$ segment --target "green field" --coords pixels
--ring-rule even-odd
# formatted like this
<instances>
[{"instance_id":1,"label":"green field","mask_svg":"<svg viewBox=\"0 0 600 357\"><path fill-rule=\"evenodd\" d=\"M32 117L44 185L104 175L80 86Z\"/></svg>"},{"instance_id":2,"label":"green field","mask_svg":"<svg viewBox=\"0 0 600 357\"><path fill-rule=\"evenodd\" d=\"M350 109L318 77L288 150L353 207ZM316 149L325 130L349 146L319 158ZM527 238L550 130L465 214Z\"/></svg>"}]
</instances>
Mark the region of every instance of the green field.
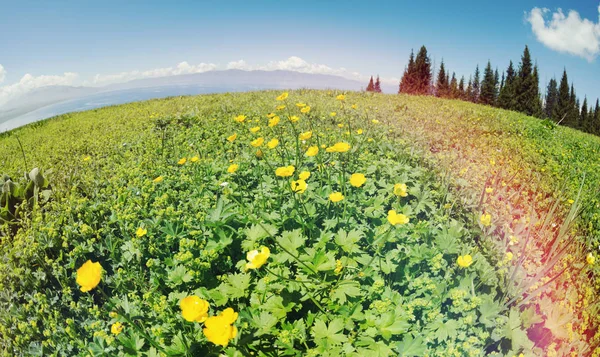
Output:
<instances>
[{"instance_id":1,"label":"green field","mask_svg":"<svg viewBox=\"0 0 600 357\"><path fill-rule=\"evenodd\" d=\"M0 343L2 355L85 356L147 355L152 356L341 356L599 356L597 273L600 233L598 190L600 182L600 139L516 113L463 102L411 96L350 93L305 90L292 92L284 99L274 92L175 97L68 114L0 135L0 172L9 175L3 179L0 269ZM101 263L102 273L99 283L79 270L88 260ZM36 167L42 174L27 174Z\"/></svg>"}]
</instances>

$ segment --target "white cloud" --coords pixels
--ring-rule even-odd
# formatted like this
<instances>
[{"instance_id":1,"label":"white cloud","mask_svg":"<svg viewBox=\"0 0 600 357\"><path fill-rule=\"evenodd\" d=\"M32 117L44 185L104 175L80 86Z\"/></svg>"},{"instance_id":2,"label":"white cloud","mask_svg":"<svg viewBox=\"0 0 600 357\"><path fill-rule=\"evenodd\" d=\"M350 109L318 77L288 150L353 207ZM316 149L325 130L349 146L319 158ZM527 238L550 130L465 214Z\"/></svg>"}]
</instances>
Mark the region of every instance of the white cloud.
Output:
<instances>
[{"instance_id":1,"label":"white cloud","mask_svg":"<svg viewBox=\"0 0 600 357\"><path fill-rule=\"evenodd\" d=\"M208 63L201 63L197 65L191 65L185 61L174 67L158 68L145 71L134 70L129 72L120 72L122 73L104 75L100 74L96 74L90 84L95 85L105 85L113 83L124 82L136 79L152 78L188 74L207 72L217 68L216 64Z\"/></svg>"},{"instance_id":2,"label":"white cloud","mask_svg":"<svg viewBox=\"0 0 600 357\"><path fill-rule=\"evenodd\" d=\"M0 87L0 107L9 101L20 96L21 95L37 88L56 85L74 85L78 79L78 74L70 72L67 72L62 75L48 75L34 76L30 74L25 74L19 82L9 85ZM3 66L0 73L5 73ZM4 78L3 74L0 74L1 77Z\"/></svg>"},{"instance_id":3,"label":"white cloud","mask_svg":"<svg viewBox=\"0 0 600 357\"><path fill-rule=\"evenodd\" d=\"M5 79L6 75L6 71L2 65L0 63L0 83L2 83Z\"/></svg>"},{"instance_id":4,"label":"white cloud","mask_svg":"<svg viewBox=\"0 0 600 357\"><path fill-rule=\"evenodd\" d=\"M237 61L233 61L228 63L226 67L226 69L230 69L247 70L251 70L251 68L244 60L241 60Z\"/></svg>"},{"instance_id":5,"label":"white cloud","mask_svg":"<svg viewBox=\"0 0 600 357\"><path fill-rule=\"evenodd\" d=\"M547 9L533 8L528 15L526 20L531 24L533 32L538 40L549 48L560 52L564 52L579 56L584 58L591 62L600 52L600 15L597 23L587 19L582 19L577 11L570 10L566 16L560 8L552 14L552 18L546 22L545 15L550 11ZM600 4L598 10L600 14Z\"/></svg>"}]
</instances>

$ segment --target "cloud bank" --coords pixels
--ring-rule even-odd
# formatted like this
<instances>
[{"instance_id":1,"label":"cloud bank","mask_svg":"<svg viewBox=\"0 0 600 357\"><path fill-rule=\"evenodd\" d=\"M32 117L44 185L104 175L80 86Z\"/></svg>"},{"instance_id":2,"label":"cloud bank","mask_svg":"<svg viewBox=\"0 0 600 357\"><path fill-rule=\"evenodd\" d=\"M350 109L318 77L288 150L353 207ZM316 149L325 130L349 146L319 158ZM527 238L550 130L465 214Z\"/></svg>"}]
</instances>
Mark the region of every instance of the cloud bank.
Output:
<instances>
[{"instance_id":1,"label":"cloud bank","mask_svg":"<svg viewBox=\"0 0 600 357\"><path fill-rule=\"evenodd\" d=\"M72 72L67 72L62 75L48 75L34 76L30 74L25 74L20 81L13 84L0 87L0 106L4 105L11 100L15 99L24 94L37 88L56 85L76 85L79 75ZM4 80L6 72L1 64L0 67L0 82Z\"/></svg>"},{"instance_id":2,"label":"cloud bank","mask_svg":"<svg viewBox=\"0 0 600 357\"><path fill-rule=\"evenodd\" d=\"M577 11L570 10L566 16L560 8L552 14L551 19L546 20L545 16L551 11L546 8L533 8L527 15L526 20L531 24L532 30L538 41L553 50L578 56L586 59L591 62L600 52L600 14L597 22L586 19L582 19ZM600 4L597 9L600 13Z\"/></svg>"},{"instance_id":3,"label":"cloud bank","mask_svg":"<svg viewBox=\"0 0 600 357\"><path fill-rule=\"evenodd\" d=\"M201 63L197 65L191 65L185 61L180 63L174 67L158 68L145 71L134 70L134 71L103 75L101 74L96 74L90 84L87 82L83 84L100 85L104 85L123 82L138 79L162 77L187 74L200 73L215 70L217 65L210 63Z\"/></svg>"}]
</instances>

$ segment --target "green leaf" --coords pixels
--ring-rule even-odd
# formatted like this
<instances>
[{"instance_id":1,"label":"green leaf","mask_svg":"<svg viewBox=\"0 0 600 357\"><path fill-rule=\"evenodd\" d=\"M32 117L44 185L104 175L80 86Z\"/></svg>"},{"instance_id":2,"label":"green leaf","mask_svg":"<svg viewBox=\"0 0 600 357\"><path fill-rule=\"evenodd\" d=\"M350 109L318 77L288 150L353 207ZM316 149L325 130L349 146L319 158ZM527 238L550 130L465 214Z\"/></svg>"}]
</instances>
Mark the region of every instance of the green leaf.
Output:
<instances>
[{"instance_id":1,"label":"green leaf","mask_svg":"<svg viewBox=\"0 0 600 357\"><path fill-rule=\"evenodd\" d=\"M446 340L450 337L453 341L457 335L458 324L456 320L449 320L445 322L441 319L440 319L436 321L438 326L435 326L435 332L434 336L437 338L438 342L442 342Z\"/></svg>"},{"instance_id":2,"label":"green leaf","mask_svg":"<svg viewBox=\"0 0 600 357\"><path fill-rule=\"evenodd\" d=\"M230 300L245 297L247 294L247 290L250 285L251 275L243 273L241 274L231 274L227 275L226 281L221 284L218 289L223 293L224 297Z\"/></svg>"},{"instance_id":3,"label":"green leaf","mask_svg":"<svg viewBox=\"0 0 600 357\"><path fill-rule=\"evenodd\" d=\"M268 237L277 235L278 230L276 226L264 223L259 224L255 224L250 227L245 229L244 231L246 238L242 243L242 248L246 251L250 251L256 249L258 244L257 242L263 239Z\"/></svg>"},{"instance_id":4,"label":"green leaf","mask_svg":"<svg viewBox=\"0 0 600 357\"><path fill-rule=\"evenodd\" d=\"M339 283L337 288L332 291L332 300L337 301L341 304L344 304L347 300L347 296L352 297L356 297L361 295L360 283L353 281L346 280Z\"/></svg>"},{"instance_id":5,"label":"green leaf","mask_svg":"<svg viewBox=\"0 0 600 357\"><path fill-rule=\"evenodd\" d=\"M281 236L276 239L278 243L281 247L287 251L286 253L282 254L284 263L286 261L292 261L293 257L288 254L291 254L298 257L298 249L304 245L306 238L302 236L300 228L293 231L287 231L283 232Z\"/></svg>"},{"instance_id":6,"label":"green leaf","mask_svg":"<svg viewBox=\"0 0 600 357\"><path fill-rule=\"evenodd\" d=\"M483 300L479 308L480 316L479 321L487 327L490 328L496 326L496 319L500 313L503 309L503 305L493 300L492 296L486 295Z\"/></svg>"},{"instance_id":7,"label":"green leaf","mask_svg":"<svg viewBox=\"0 0 600 357\"><path fill-rule=\"evenodd\" d=\"M408 334L402 341L398 343L399 356L406 357L418 357L423 356L427 348L421 336L414 338Z\"/></svg>"},{"instance_id":8,"label":"green leaf","mask_svg":"<svg viewBox=\"0 0 600 357\"><path fill-rule=\"evenodd\" d=\"M266 311L262 311L259 316L253 318L253 322L254 326L258 329L256 333L258 336L272 333L271 329L277 324L278 320L275 316Z\"/></svg>"},{"instance_id":9,"label":"green leaf","mask_svg":"<svg viewBox=\"0 0 600 357\"><path fill-rule=\"evenodd\" d=\"M187 271L187 269L182 265L178 265L175 269L171 270L168 275L168 278L171 283L176 286L182 283L186 283L190 281L191 281L192 277Z\"/></svg>"},{"instance_id":10,"label":"green leaf","mask_svg":"<svg viewBox=\"0 0 600 357\"><path fill-rule=\"evenodd\" d=\"M271 313L279 319L285 318L287 314L291 310L294 305L293 303L289 303L287 307L283 305L283 299L281 296L273 295L267 298L265 303L260 307Z\"/></svg>"},{"instance_id":11,"label":"green leaf","mask_svg":"<svg viewBox=\"0 0 600 357\"><path fill-rule=\"evenodd\" d=\"M353 230L349 232L343 231L345 230L340 229L335 237L335 241L345 252L350 253L355 253L360 251L358 246L356 243L363 237L363 233L358 230Z\"/></svg>"},{"instance_id":12,"label":"green leaf","mask_svg":"<svg viewBox=\"0 0 600 357\"><path fill-rule=\"evenodd\" d=\"M347 337L342 333L344 327L344 323L342 319L338 318L330 322L327 326L324 321L320 319L316 319L312 329L311 330L313 337L318 340L324 340L330 345L338 345L342 343L347 341Z\"/></svg>"}]
</instances>

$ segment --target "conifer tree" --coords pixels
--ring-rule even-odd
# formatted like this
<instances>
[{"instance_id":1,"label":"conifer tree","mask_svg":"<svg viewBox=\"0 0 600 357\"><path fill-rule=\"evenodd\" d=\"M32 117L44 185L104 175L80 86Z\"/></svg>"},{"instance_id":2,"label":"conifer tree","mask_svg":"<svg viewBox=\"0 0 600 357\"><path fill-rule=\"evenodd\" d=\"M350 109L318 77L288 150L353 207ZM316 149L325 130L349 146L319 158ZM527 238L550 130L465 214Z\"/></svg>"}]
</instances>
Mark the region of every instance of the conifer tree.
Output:
<instances>
[{"instance_id":1,"label":"conifer tree","mask_svg":"<svg viewBox=\"0 0 600 357\"><path fill-rule=\"evenodd\" d=\"M514 107L513 100L514 102L514 84L516 76L512 61L510 61L506 73L506 77L503 85L499 95L498 104L500 108L512 110Z\"/></svg>"},{"instance_id":2,"label":"conifer tree","mask_svg":"<svg viewBox=\"0 0 600 357\"><path fill-rule=\"evenodd\" d=\"M472 88L471 101L475 103L479 102L480 90L480 74L478 65L477 64L474 77L472 83Z\"/></svg>"},{"instance_id":3,"label":"conifer tree","mask_svg":"<svg viewBox=\"0 0 600 357\"><path fill-rule=\"evenodd\" d=\"M381 87L380 78L378 74L377 77L374 87L374 91L378 93L380 93L382 92Z\"/></svg>"},{"instance_id":4,"label":"conifer tree","mask_svg":"<svg viewBox=\"0 0 600 357\"><path fill-rule=\"evenodd\" d=\"M371 75L370 80L366 88L367 93L368 92L370 92L374 91L373 76L372 77Z\"/></svg>"},{"instance_id":5,"label":"conifer tree","mask_svg":"<svg viewBox=\"0 0 600 357\"><path fill-rule=\"evenodd\" d=\"M464 76L461 76L461 80L459 81L458 90L458 95L461 100L465 100L466 95L465 88L465 81Z\"/></svg>"},{"instance_id":6,"label":"conifer tree","mask_svg":"<svg viewBox=\"0 0 600 357\"><path fill-rule=\"evenodd\" d=\"M579 111L576 94L575 92L573 83L571 83L569 96L569 100L567 106L566 117L563 124L572 128L578 128Z\"/></svg>"},{"instance_id":7,"label":"conifer tree","mask_svg":"<svg viewBox=\"0 0 600 357\"><path fill-rule=\"evenodd\" d=\"M467 87L465 93L465 99L469 101L473 101L474 96L473 93L472 80L471 76L470 76Z\"/></svg>"},{"instance_id":8,"label":"conifer tree","mask_svg":"<svg viewBox=\"0 0 600 357\"><path fill-rule=\"evenodd\" d=\"M437 97L441 97L444 98L448 96L448 86L447 77L443 60L443 58L440 65L440 69L437 76L436 93L435 93Z\"/></svg>"},{"instance_id":9,"label":"conifer tree","mask_svg":"<svg viewBox=\"0 0 600 357\"><path fill-rule=\"evenodd\" d=\"M584 100L582 106L581 105L580 119L581 127L583 131L590 133L592 132L592 128L590 119L588 116L588 109L587 98L588 97L584 96Z\"/></svg>"},{"instance_id":10,"label":"conifer tree","mask_svg":"<svg viewBox=\"0 0 600 357\"><path fill-rule=\"evenodd\" d=\"M414 93L420 95L424 95L429 94L431 86L431 76L432 78L430 58L428 56L426 47L422 46L418 53L416 57L414 67L415 65L415 88Z\"/></svg>"},{"instance_id":11,"label":"conifer tree","mask_svg":"<svg viewBox=\"0 0 600 357\"><path fill-rule=\"evenodd\" d=\"M561 119L559 118L557 119L554 115L555 108L557 104L558 98L558 92L557 83L556 79L552 78L549 82L546 91L546 98L544 108L544 113L545 117L557 121Z\"/></svg>"},{"instance_id":12,"label":"conifer tree","mask_svg":"<svg viewBox=\"0 0 600 357\"><path fill-rule=\"evenodd\" d=\"M515 96L514 94L515 105L514 110L530 115L535 115L536 113L539 100L537 85L534 83L535 79L533 75L533 67L530 54L527 46L525 46L515 83Z\"/></svg>"},{"instance_id":13,"label":"conifer tree","mask_svg":"<svg viewBox=\"0 0 600 357\"><path fill-rule=\"evenodd\" d=\"M539 88L539 77L537 63L534 67L532 77L531 97L532 99L532 115L539 118L543 118L543 114L542 103Z\"/></svg>"},{"instance_id":14,"label":"conifer tree","mask_svg":"<svg viewBox=\"0 0 600 357\"><path fill-rule=\"evenodd\" d=\"M500 84L498 90L498 99L499 101L499 96L501 92L503 89L505 81L505 74L506 73L502 72L502 75ZM498 103L497 104L498 106Z\"/></svg>"},{"instance_id":15,"label":"conifer tree","mask_svg":"<svg viewBox=\"0 0 600 357\"><path fill-rule=\"evenodd\" d=\"M479 98L479 102L485 105L493 105L495 101L494 99L495 89L495 78L492 69L490 61L488 61L487 65L484 71L484 75L483 79L481 83L481 90Z\"/></svg>"},{"instance_id":16,"label":"conifer tree","mask_svg":"<svg viewBox=\"0 0 600 357\"><path fill-rule=\"evenodd\" d=\"M597 99L594 110L594 113L592 121L593 123L593 133L597 135L600 135L600 100L598 99Z\"/></svg>"},{"instance_id":17,"label":"conifer tree","mask_svg":"<svg viewBox=\"0 0 600 357\"><path fill-rule=\"evenodd\" d=\"M454 99L459 98L458 85L456 77L454 71L450 82L450 97Z\"/></svg>"},{"instance_id":18,"label":"conifer tree","mask_svg":"<svg viewBox=\"0 0 600 357\"><path fill-rule=\"evenodd\" d=\"M499 75L497 67L496 68L494 74L494 100L493 105L496 106L497 106L497 102L498 98L500 85L499 80Z\"/></svg>"},{"instance_id":19,"label":"conifer tree","mask_svg":"<svg viewBox=\"0 0 600 357\"><path fill-rule=\"evenodd\" d=\"M557 100L552 117L556 122L564 124L564 121L567 120L567 116L570 112L572 108L569 87L567 74L565 69L563 73L558 91L558 96Z\"/></svg>"},{"instance_id":20,"label":"conifer tree","mask_svg":"<svg viewBox=\"0 0 600 357\"><path fill-rule=\"evenodd\" d=\"M414 52L411 50L408 66L406 67L400 83L399 93L405 93L412 94L414 85L415 67Z\"/></svg>"}]
</instances>

